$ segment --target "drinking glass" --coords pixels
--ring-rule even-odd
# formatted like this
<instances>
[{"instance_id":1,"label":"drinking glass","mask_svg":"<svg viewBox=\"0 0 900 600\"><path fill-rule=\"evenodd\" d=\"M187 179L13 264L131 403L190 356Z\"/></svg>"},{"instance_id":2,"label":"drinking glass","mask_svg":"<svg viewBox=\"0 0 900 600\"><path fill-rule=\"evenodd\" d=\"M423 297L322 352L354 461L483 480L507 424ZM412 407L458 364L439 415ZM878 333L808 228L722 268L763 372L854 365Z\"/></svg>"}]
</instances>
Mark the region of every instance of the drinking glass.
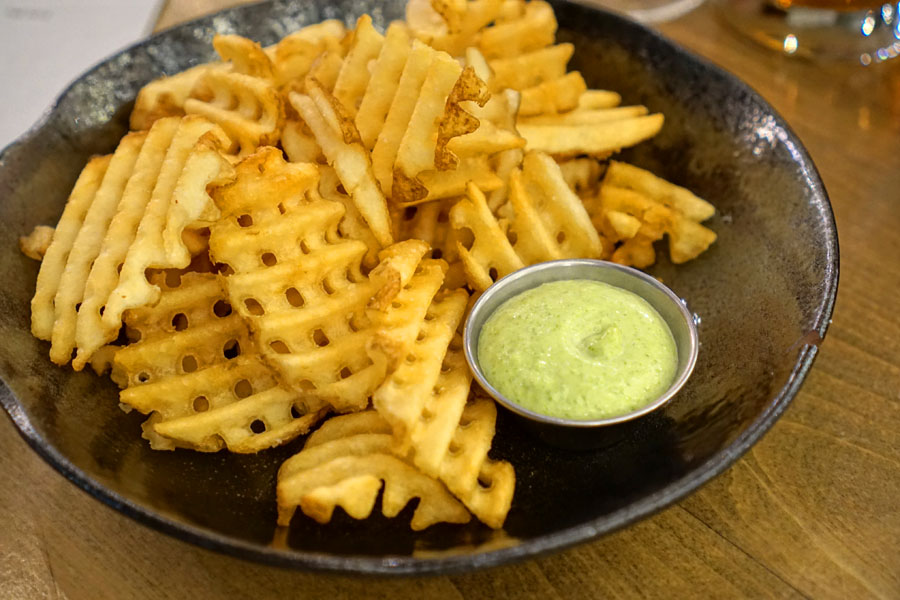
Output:
<instances>
[{"instance_id":1,"label":"drinking glass","mask_svg":"<svg viewBox=\"0 0 900 600\"><path fill-rule=\"evenodd\" d=\"M866 66L896 58L900 53L900 20L898 16L899 3L874 0L714 0L717 13L728 24L757 42L788 55L823 61L856 61Z\"/></svg>"}]
</instances>

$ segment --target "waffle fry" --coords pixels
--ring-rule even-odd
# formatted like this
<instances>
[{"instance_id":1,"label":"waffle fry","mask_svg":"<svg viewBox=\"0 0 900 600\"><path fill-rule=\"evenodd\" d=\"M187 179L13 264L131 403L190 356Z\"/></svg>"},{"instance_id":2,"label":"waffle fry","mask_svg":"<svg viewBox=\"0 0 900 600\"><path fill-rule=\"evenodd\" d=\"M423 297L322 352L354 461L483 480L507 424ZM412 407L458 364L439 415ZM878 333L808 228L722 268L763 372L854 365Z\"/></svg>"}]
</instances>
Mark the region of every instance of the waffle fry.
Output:
<instances>
[{"instance_id":1,"label":"waffle fry","mask_svg":"<svg viewBox=\"0 0 900 600\"><path fill-rule=\"evenodd\" d=\"M210 63L196 66L176 74L159 78L147 84L138 92L130 118L130 129L137 131L149 129L156 120L165 117L185 115L184 105L198 81L206 75L210 70L227 68L223 63Z\"/></svg>"},{"instance_id":2,"label":"waffle fry","mask_svg":"<svg viewBox=\"0 0 900 600\"><path fill-rule=\"evenodd\" d=\"M389 453L390 435L364 434L325 443L299 453L284 463L279 471L277 489L279 525L288 526L297 507L320 523L330 522L335 506L342 506L350 516L358 519L367 518L371 513L383 480L382 513L388 517L395 517L414 497L420 500L411 520L411 528L417 532L439 522L466 523L471 519L467 510L436 480L425 475Z\"/></svg>"},{"instance_id":3,"label":"waffle fry","mask_svg":"<svg viewBox=\"0 0 900 600\"><path fill-rule=\"evenodd\" d=\"M92 196L90 204L67 254L59 257L60 261L46 257L41 268L53 269L59 278L56 282L47 281L48 287L57 286L54 298L42 294L41 274L35 299L41 294L41 300L52 304L55 313L52 328L50 356L54 363L64 365L70 360L75 344L76 321L78 306L82 300L86 282L93 262L99 252L107 230L116 210L123 191L131 175L147 133L131 133L123 138L109 162L101 183ZM73 210L73 220L78 218ZM74 199L80 204L81 198ZM54 250L52 245L48 252ZM64 259L65 265L60 264ZM58 231L63 232L61 226Z\"/></svg>"},{"instance_id":4,"label":"waffle fry","mask_svg":"<svg viewBox=\"0 0 900 600\"><path fill-rule=\"evenodd\" d=\"M42 261L36 284L36 290L31 303L31 324L32 334L39 339L50 340L56 318L55 299L72 249L86 217L101 186L113 155L92 158L82 171L68 199L61 217L54 231L52 240ZM141 144L143 140L142 134L138 136ZM128 153L134 152L134 148L129 148Z\"/></svg>"},{"instance_id":5,"label":"waffle fry","mask_svg":"<svg viewBox=\"0 0 900 600\"><path fill-rule=\"evenodd\" d=\"M586 84L580 72L575 71L566 74L559 78L549 81L521 90L522 99L519 113L519 117L550 113L551 114L568 111L574 109L578 106L579 99L586 90Z\"/></svg>"},{"instance_id":6,"label":"waffle fry","mask_svg":"<svg viewBox=\"0 0 900 600\"><path fill-rule=\"evenodd\" d=\"M339 57L343 52L341 41L347 31L341 21L332 19L308 26L287 35L276 44L265 49L274 67L276 85L281 89L289 87L293 82L302 81L306 76L319 56L326 52Z\"/></svg>"},{"instance_id":7,"label":"waffle fry","mask_svg":"<svg viewBox=\"0 0 900 600\"><path fill-rule=\"evenodd\" d=\"M517 240L513 247L526 264L562 258L598 258L602 250L599 236L581 202L568 186L558 165L547 155L539 153L527 153L524 160L521 175L514 173L512 178L511 196L514 218L510 225L510 231L516 234Z\"/></svg>"},{"instance_id":8,"label":"waffle fry","mask_svg":"<svg viewBox=\"0 0 900 600\"><path fill-rule=\"evenodd\" d=\"M565 43L537 50L514 57L490 60L489 65L494 73L494 78L492 82L492 89L504 89L523 90L537 86L545 82L552 81L562 78L566 72L566 65L574 52L574 48L572 44Z\"/></svg>"},{"instance_id":9,"label":"waffle fry","mask_svg":"<svg viewBox=\"0 0 900 600\"><path fill-rule=\"evenodd\" d=\"M372 25L372 20L369 15L365 14L358 19L356 27L353 32L352 41L334 85L332 93L351 116L355 116L360 103L369 81L370 75L368 67L369 63L377 58L384 42L384 37L376 31Z\"/></svg>"},{"instance_id":10,"label":"waffle fry","mask_svg":"<svg viewBox=\"0 0 900 600\"><path fill-rule=\"evenodd\" d=\"M458 232L471 231L472 245L467 248L463 241L457 241L457 248L469 283L476 291L483 291L498 279L526 265L516 253L488 206L483 193L473 184L469 184L466 198L459 201L450 211L450 223Z\"/></svg>"},{"instance_id":11,"label":"waffle fry","mask_svg":"<svg viewBox=\"0 0 900 600\"><path fill-rule=\"evenodd\" d=\"M605 157L620 150L637 144L657 134L663 125L664 118L661 113L643 116L629 117L586 125L542 125L518 124L519 133L527 140L526 149L540 151L556 156L565 157L585 154L600 157Z\"/></svg>"},{"instance_id":12,"label":"waffle fry","mask_svg":"<svg viewBox=\"0 0 900 600\"><path fill-rule=\"evenodd\" d=\"M317 169L311 165L285 163L277 150L272 149L250 156L238 165L236 182L213 191L223 219L212 227L210 246L215 260L227 264L233 273L224 279L232 302L251 323L269 363L276 367L288 386L331 403L340 412L364 406L394 357L384 356L377 364L366 350L390 352L393 347L405 347L387 332L405 327L405 318L414 324L422 318L431 297L412 299L420 291L414 272L428 245L413 241L393 245L380 253L381 264L364 277L359 265L368 248L361 241L341 239L337 229L345 210L340 202L325 200L317 192ZM423 283L433 297L443 278L440 268ZM373 349L373 336L382 323L387 330ZM390 313L396 309L398 323Z\"/></svg>"},{"instance_id":13,"label":"waffle fry","mask_svg":"<svg viewBox=\"0 0 900 600\"><path fill-rule=\"evenodd\" d=\"M321 196L325 199L339 202L344 206L345 212L338 226L338 231L344 238L362 241L367 246L367 251L362 260L362 266L366 269L374 268L378 262L378 256L381 246L370 228L350 197L341 192L341 183L335 171L327 167L319 167L320 178L318 189Z\"/></svg>"},{"instance_id":14,"label":"waffle fry","mask_svg":"<svg viewBox=\"0 0 900 600\"><path fill-rule=\"evenodd\" d=\"M269 57L260 45L247 38L238 35L218 34L213 39L213 47L225 63L229 63L233 72L271 81L274 77L275 69Z\"/></svg>"},{"instance_id":15,"label":"waffle fry","mask_svg":"<svg viewBox=\"0 0 900 600\"><path fill-rule=\"evenodd\" d=\"M478 0L462 2L455 2L451 0L411 0L407 3L406 20L408 25L418 39L438 50L444 51L455 57L461 56L467 47L476 45L479 34L487 25L503 14L503 0Z\"/></svg>"},{"instance_id":16,"label":"waffle fry","mask_svg":"<svg viewBox=\"0 0 900 600\"><path fill-rule=\"evenodd\" d=\"M52 242L55 231L54 227L39 225L34 228L30 234L19 238L19 245L21 252L30 258L40 261L42 260Z\"/></svg>"},{"instance_id":17,"label":"waffle fry","mask_svg":"<svg viewBox=\"0 0 900 600\"><path fill-rule=\"evenodd\" d=\"M354 202L381 246L386 247L393 242L386 200L375 180L369 156L363 147L352 120L344 112L339 102L324 90L315 79L309 79L306 85L309 96L292 92L289 97L292 105L299 113L311 130L329 162L334 168L343 186Z\"/></svg>"},{"instance_id":18,"label":"waffle fry","mask_svg":"<svg viewBox=\"0 0 900 600\"><path fill-rule=\"evenodd\" d=\"M356 114L355 123L363 144L368 150L372 150L384 124L394 98L394 94L410 53L410 39L406 29L401 23L392 23L387 29L382 47L377 59L372 68L372 74L361 100Z\"/></svg>"},{"instance_id":19,"label":"waffle fry","mask_svg":"<svg viewBox=\"0 0 900 600\"><path fill-rule=\"evenodd\" d=\"M188 116L171 122L175 127L163 154L156 154L152 160L154 175L146 182L142 181L122 206L125 211L116 223L117 228L106 241L107 254L94 268L99 270L93 280L93 295L84 301L90 302L90 310L85 309L81 327L84 352L77 358L81 365L89 358L92 351L114 338L122 322L123 313L128 309L151 305L159 299L160 289L148 281L146 275L147 269L184 268L190 263L190 251L184 244L182 233L188 225L213 219L218 215L207 192L207 186L225 182L233 177L231 165L218 151L229 143L223 131L214 124L199 117ZM155 128L170 121L157 121ZM152 184L152 193L147 193L148 186Z\"/></svg>"},{"instance_id":20,"label":"waffle fry","mask_svg":"<svg viewBox=\"0 0 900 600\"><path fill-rule=\"evenodd\" d=\"M687 189L673 184L647 171L626 163L611 160L603 180L605 184L637 191L658 202L679 212L687 218L700 223L713 216L715 209L710 203L698 197Z\"/></svg>"},{"instance_id":21,"label":"waffle fry","mask_svg":"<svg viewBox=\"0 0 900 600\"><path fill-rule=\"evenodd\" d=\"M660 239L666 234L669 241L669 254L673 263L679 264L696 257L707 249L716 239L716 234L675 209L636 191L611 185L604 180L595 201L588 203L588 207L596 214L591 219L599 224L601 232L612 241L622 243L612 254L613 261L642 268L655 263L655 252L652 246L653 241ZM696 200L689 198L685 205L696 210L704 210L705 201L695 196Z\"/></svg>"},{"instance_id":22,"label":"waffle fry","mask_svg":"<svg viewBox=\"0 0 900 600\"><path fill-rule=\"evenodd\" d=\"M119 397L123 404L151 416L144 427L144 436L155 450L183 447L212 453L226 447L234 453L254 452L285 443L309 430L325 413L322 407L280 386L274 374L257 352L246 323L229 306L215 274L169 272L160 274L154 282L163 289L158 305L129 311L125 322L132 335L139 335L141 340L117 351L114 360L114 378L127 386Z\"/></svg>"},{"instance_id":23,"label":"waffle fry","mask_svg":"<svg viewBox=\"0 0 900 600\"><path fill-rule=\"evenodd\" d=\"M554 44L557 24L552 7L548 4L540 0L533 0L524 5L524 12L517 18L498 23L484 29L481 34L478 46L485 56L491 58L516 56Z\"/></svg>"},{"instance_id":24,"label":"waffle fry","mask_svg":"<svg viewBox=\"0 0 900 600\"><path fill-rule=\"evenodd\" d=\"M404 456L420 438L418 426L422 419L426 404L437 388L444 356L462 318L468 298L464 292L450 294L434 301L428 311L428 318L417 332L418 338L407 359L385 381L373 394L373 406L391 426L397 442L397 452ZM441 418L457 423L462 412L462 404L456 409L442 414ZM462 403L464 404L468 393L469 373L464 373ZM422 457L423 461L429 461L432 474L437 470L430 457Z\"/></svg>"}]
</instances>

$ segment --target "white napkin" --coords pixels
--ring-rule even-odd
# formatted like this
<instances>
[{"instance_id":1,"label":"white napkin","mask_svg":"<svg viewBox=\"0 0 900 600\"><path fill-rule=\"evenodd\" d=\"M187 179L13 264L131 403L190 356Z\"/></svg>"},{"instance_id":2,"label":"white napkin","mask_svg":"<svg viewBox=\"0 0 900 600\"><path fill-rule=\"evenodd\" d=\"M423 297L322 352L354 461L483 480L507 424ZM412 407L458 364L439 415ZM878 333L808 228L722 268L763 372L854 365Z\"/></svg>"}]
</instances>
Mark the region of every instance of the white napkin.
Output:
<instances>
[{"instance_id":1,"label":"white napkin","mask_svg":"<svg viewBox=\"0 0 900 600\"><path fill-rule=\"evenodd\" d=\"M35 123L70 82L99 61L149 34L152 30L164 0L0 0L0 112L0 150Z\"/></svg>"}]
</instances>

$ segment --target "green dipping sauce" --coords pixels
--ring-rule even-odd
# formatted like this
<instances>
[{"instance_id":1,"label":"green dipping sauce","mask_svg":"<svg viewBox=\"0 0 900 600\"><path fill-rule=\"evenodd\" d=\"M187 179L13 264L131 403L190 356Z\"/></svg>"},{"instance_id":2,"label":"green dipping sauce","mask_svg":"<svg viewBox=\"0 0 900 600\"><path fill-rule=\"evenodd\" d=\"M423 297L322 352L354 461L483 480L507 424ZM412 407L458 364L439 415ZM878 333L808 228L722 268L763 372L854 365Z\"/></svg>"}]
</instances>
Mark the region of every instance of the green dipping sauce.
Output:
<instances>
[{"instance_id":1,"label":"green dipping sauce","mask_svg":"<svg viewBox=\"0 0 900 600\"><path fill-rule=\"evenodd\" d=\"M577 420L603 419L626 414L647 405L666 391L672 382L677 368L677 348L667 324L648 302L632 292L594 280L566 280L547 283L526 291L504 302L488 319L481 330L477 344L478 359L486 379L501 393L524 408L544 415Z\"/></svg>"}]
</instances>

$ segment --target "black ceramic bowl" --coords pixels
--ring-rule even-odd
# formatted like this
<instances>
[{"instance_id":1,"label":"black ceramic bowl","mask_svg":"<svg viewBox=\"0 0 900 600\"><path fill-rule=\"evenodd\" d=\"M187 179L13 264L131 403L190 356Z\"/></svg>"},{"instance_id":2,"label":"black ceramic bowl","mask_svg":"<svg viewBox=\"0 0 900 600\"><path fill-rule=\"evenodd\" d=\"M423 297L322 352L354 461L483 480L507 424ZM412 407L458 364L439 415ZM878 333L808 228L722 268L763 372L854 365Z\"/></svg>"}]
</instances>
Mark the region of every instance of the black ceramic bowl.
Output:
<instances>
[{"instance_id":1,"label":"black ceramic bowl","mask_svg":"<svg viewBox=\"0 0 900 600\"><path fill-rule=\"evenodd\" d=\"M823 186L804 148L774 110L743 83L638 25L596 10L558 1L559 39L576 44L571 67L581 70L590 86L618 90L627 103L642 103L667 115L661 135L625 153L624 158L690 188L716 205L719 211L709 224L720 236L711 249L695 261L675 267L664 258L650 271L688 301L700 318L700 356L691 380L663 410L654 412L617 445L581 454L540 445L501 412L492 454L515 464L518 479L515 499L502 535L478 526L437 526L416 535L408 531L409 508L394 522L378 517L356 523L341 513L326 527L298 517L287 535L276 535L274 485L277 466L303 442L251 456L152 451L140 436L141 414L124 414L117 406L117 390L108 380L55 367L48 360L48 347L29 334L29 305L39 264L19 254L16 239L37 224L55 224L75 178L90 154L111 152L125 131L132 100L140 86L153 78L214 58L210 42L214 32L238 32L268 45L299 26L337 16L351 25L362 11L369 11L379 26L403 15L402 2L316 0L303 2L280 1L235 9L166 31L105 61L74 82L43 121L0 155L0 276L0 374L7 387L1 401L28 443L55 468L88 493L143 523L200 545L272 564L350 572L436 573L494 565L558 549L620 528L677 501L729 466L770 427L790 402L808 372L831 315L838 279L838 249L833 216Z\"/></svg>"}]
</instances>

